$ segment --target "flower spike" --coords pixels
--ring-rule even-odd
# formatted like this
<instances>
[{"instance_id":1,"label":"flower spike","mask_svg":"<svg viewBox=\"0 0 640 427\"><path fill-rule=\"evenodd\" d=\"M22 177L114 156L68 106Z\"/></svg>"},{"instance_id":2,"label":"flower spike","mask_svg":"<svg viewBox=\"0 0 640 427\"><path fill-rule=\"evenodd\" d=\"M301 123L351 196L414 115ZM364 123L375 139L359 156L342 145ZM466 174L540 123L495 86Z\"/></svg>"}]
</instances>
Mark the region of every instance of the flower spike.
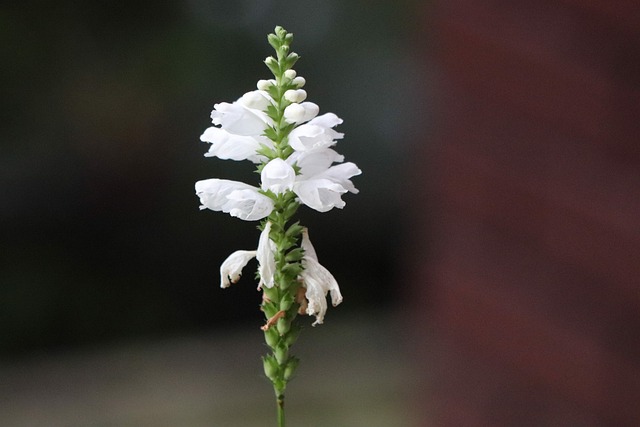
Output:
<instances>
[{"instance_id":1,"label":"flower spike","mask_svg":"<svg viewBox=\"0 0 640 427\"><path fill-rule=\"evenodd\" d=\"M345 206L344 195L358 192L351 179L363 173L353 162L347 162L335 149L335 144L345 136L334 129L343 122L335 113L320 114L320 106L307 100L306 81L293 67L300 58L291 48L293 34L278 26L266 39L276 52L263 61L273 76L258 80L255 90L246 93L232 103L223 102L215 104L211 116L212 125L201 134L200 141L210 144L204 156L237 161L247 160L257 165L261 182L252 184L218 178L205 179L195 182L195 192L200 201L200 208L222 212L246 221L260 221L261 232L256 250L236 250L220 265L220 286L225 289L240 279L243 270L252 258L256 258L258 265L258 290L262 292L262 309L266 321L261 327L272 353L263 357L264 374L272 382L277 398L279 427L284 427L284 392L288 382L293 376L300 360L288 354L299 333L298 315L314 316L313 326L324 323L330 297L333 306L340 304L343 298L336 279L318 260L316 252L309 239L308 230L293 218L302 204L320 213Z\"/></svg>"}]
</instances>

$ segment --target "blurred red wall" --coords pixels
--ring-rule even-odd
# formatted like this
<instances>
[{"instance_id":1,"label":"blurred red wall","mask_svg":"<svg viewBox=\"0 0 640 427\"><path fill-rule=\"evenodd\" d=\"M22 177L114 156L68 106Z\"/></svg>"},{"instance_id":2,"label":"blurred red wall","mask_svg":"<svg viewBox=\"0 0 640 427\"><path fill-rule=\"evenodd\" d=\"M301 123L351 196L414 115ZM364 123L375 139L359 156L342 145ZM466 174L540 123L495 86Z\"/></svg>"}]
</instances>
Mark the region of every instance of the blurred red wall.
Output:
<instances>
[{"instance_id":1,"label":"blurred red wall","mask_svg":"<svg viewBox=\"0 0 640 427\"><path fill-rule=\"evenodd\" d=\"M427 60L436 64L439 77L437 126L422 155L432 167L423 218L427 218L421 241L429 242L428 262L418 267L419 321L431 327L423 337L429 393L419 398L426 402L424 426L640 426L640 6L636 1L576 0L546 1L477 1L454 0L438 2L428 13L428 26L434 41Z\"/></svg>"}]
</instances>

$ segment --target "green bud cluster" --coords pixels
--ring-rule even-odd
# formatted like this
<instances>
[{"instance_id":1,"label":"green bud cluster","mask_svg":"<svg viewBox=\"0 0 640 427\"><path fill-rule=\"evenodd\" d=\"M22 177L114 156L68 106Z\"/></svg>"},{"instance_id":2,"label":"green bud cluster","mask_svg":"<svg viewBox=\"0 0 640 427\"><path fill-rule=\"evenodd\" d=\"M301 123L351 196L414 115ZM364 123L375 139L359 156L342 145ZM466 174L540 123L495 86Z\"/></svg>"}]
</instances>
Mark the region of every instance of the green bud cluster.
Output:
<instances>
[{"instance_id":1,"label":"green bud cluster","mask_svg":"<svg viewBox=\"0 0 640 427\"><path fill-rule=\"evenodd\" d=\"M279 425L284 425L284 393L287 383L294 376L299 360L289 354L289 349L295 342L300 332L300 327L295 321L300 307L296 299L300 286L298 278L303 269L302 262L304 252L300 245L303 227L293 218L299 206L295 193L289 191L279 194L268 191L263 193L274 201L274 209L261 225L263 230L267 221L271 223L270 239L275 243L275 260L274 287L263 289L264 297L261 308L268 322L264 328L265 341L272 353L263 357L264 371L267 378L272 382L278 402ZM289 49L294 36L281 27L276 27L274 33L268 35L268 42L274 49L277 55L266 58L265 64L273 74L274 78L266 89L275 103L267 108L266 113L273 121L273 125L265 130L264 135L273 142L273 148L262 146L257 152L267 157L267 161L259 167L258 172L269 161L277 158L286 159L294 152L288 143L288 136L297 124L287 122L284 118L284 110L292 103L284 97L286 91L299 88L299 83L294 81L296 73L291 69L300 57Z\"/></svg>"}]
</instances>

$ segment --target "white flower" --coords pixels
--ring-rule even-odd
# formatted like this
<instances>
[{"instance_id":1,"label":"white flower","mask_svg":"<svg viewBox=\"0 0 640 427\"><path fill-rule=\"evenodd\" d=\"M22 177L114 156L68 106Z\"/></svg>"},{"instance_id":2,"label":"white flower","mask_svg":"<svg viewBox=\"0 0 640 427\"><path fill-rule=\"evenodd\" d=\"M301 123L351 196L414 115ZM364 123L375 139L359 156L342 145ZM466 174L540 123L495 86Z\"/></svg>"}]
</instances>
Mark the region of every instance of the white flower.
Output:
<instances>
[{"instance_id":1,"label":"white flower","mask_svg":"<svg viewBox=\"0 0 640 427\"><path fill-rule=\"evenodd\" d=\"M221 287L226 288L239 280L243 269L251 259L256 258L259 264L258 270L260 277L259 290L263 285L270 289L274 284L274 274L276 269L274 253L276 249L275 244L269 237L271 226L271 222L267 222L260 236L257 250L253 251L243 250L239 250L231 254L222 264L220 268L221 282Z\"/></svg>"},{"instance_id":2,"label":"white flower","mask_svg":"<svg viewBox=\"0 0 640 427\"><path fill-rule=\"evenodd\" d=\"M305 100L307 96L307 94L305 90L301 89L298 89L294 90L287 90L284 94L284 98L289 101L293 103L299 103Z\"/></svg>"},{"instance_id":3,"label":"white flower","mask_svg":"<svg viewBox=\"0 0 640 427\"><path fill-rule=\"evenodd\" d=\"M273 102L266 92L262 91L254 91L246 94L237 101L233 103L220 103L214 105L214 109L211 114L212 123L219 126L229 132L237 135L254 136L258 136L262 134L265 128L273 122L262 109L262 107L266 108L267 103ZM256 106L261 108L252 108Z\"/></svg>"},{"instance_id":4,"label":"white flower","mask_svg":"<svg viewBox=\"0 0 640 427\"><path fill-rule=\"evenodd\" d=\"M276 268L275 259L275 252L276 248L275 243L271 240L269 236L271 228L271 222L267 222L260 236L256 255L259 265L259 270L260 281L258 286L258 290L263 286L270 288L274 286L274 276Z\"/></svg>"},{"instance_id":5,"label":"white flower","mask_svg":"<svg viewBox=\"0 0 640 427\"><path fill-rule=\"evenodd\" d=\"M297 151L308 151L316 149L323 149L331 146L335 144L337 139L343 138L344 134L331 129L343 122L339 117L332 113L327 113L314 118L307 123L297 127L291 131L288 138L290 146Z\"/></svg>"},{"instance_id":6,"label":"white flower","mask_svg":"<svg viewBox=\"0 0 640 427\"><path fill-rule=\"evenodd\" d=\"M269 190L277 194L283 193L287 190L292 190L295 179L295 171L289 164L280 158L272 159L262 170L261 175L261 188L266 191Z\"/></svg>"},{"instance_id":7,"label":"white flower","mask_svg":"<svg viewBox=\"0 0 640 427\"><path fill-rule=\"evenodd\" d=\"M217 157L221 159L227 159L239 161L244 160L249 160L255 163L260 163L267 159L256 151L263 145L273 150L273 142L264 136L250 136L233 134L224 129L213 126L205 130L200 138L202 142L212 143L205 157Z\"/></svg>"},{"instance_id":8,"label":"white flower","mask_svg":"<svg viewBox=\"0 0 640 427\"><path fill-rule=\"evenodd\" d=\"M315 104L311 102L303 102L301 103L293 103L286 107L284 111L284 117L288 122L297 124L306 122L316 117L319 111L319 107Z\"/></svg>"},{"instance_id":9,"label":"white flower","mask_svg":"<svg viewBox=\"0 0 640 427\"><path fill-rule=\"evenodd\" d=\"M251 259L253 259L256 255L256 251L238 250L230 255L222 264L220 268L221 284L221 288L225 288L229 287L231 283L236 283L240 278L243 269Z\"/></svg>"},{"instance_id":10,"label":"white flower","mask_svg":"<svg viewBox=\"0 0 640 427\"><path fill-rule=\"evenodd\" d=\"M358 191L350 180L351 177L361 174L361 170L352 162L331 166L332 162L341 162L343 157L331 149L322 149L309 152L295 153L291 156L293 161L300 167L300 174L296 178L293 189L301 202L310 207L320 212L327 212L335 207L342 208L346 205L341 196L347 192L358 193Z\"/></svg>"},{"instance_id":11,"label":"white flower","mask_svg":"<svg viewBox=\"0 0 640 427\"><path fill-rule=\"evenodd\" d=\"M327 307L326 295L330 293L333 306L336 306L342 302L343 298L336 280L330 272L318 262L316 253L309 239L307 229L304 229L302 235L302 241L301 245L305 252L302 262L304 269L300 275L302 285L305 289L305 297L308 302L306 311L308 315L313 315L317 318L312 325L322 324L326 313Z\"/></svg>"},{"instance_id":12,"label":"white flower","mask_svg":"<svg viewBox=\"0 0 640 427\"><path fill-rule=\"evenodd\" d=\"M244 220L252 221L264 218L270 214L274 207L273 202L269 197L259 193L258 189L245 183L234 181L218 179L208 179L196 182L195 187L196 192L202 204L200 208L203 209L207 208L216 211L221 211Z\"/></svg>"}]
</instances>

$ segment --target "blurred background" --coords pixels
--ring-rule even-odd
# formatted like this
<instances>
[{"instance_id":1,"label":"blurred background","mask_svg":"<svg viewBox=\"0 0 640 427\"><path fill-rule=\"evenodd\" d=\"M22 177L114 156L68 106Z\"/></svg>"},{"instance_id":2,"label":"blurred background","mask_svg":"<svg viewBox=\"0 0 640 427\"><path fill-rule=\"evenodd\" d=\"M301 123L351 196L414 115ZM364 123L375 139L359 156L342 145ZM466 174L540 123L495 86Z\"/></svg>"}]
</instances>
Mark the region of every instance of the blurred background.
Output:
<instances>
[{"instance_id":1,"label":"blurred background","mask_svg":"<svg viewBox=\"0 0 640 427\"><path fill-rule=\"evenodd\" d=\"M306 78L309 100L343 118L346 137L337 150L365 172L354 181L361 194L346 197L347 208L321 215L311 210L300 210L323 264L329 268L341 284L346 303L326 315L327 328L309 328L296 353L304 354L319 335L325 339L322 351L307 356L300 369L301 389L338 370L338 376L397 382L399 363L386 379L375 371L401 353L399 347L377 364L373 361L356 376L346 373L367 353L383 354L390 341L399 342L394 315L404 292L395 282L406 232L407 200L402 193L410 147L418 142L411 133L428 121L419 92L423 64L411 50L420 22L412 20L417 2L316 1L214 0L109 2L14 1L0 7L1 55L1 146L0 359L5 366L0 384L0 425L157 425L266 425L275 418L270 386L261 374L262 337L258 328L263 322L253 274L247 273L236 287L219 289L219 264L234 250L256 248L259 233L255 225L219 213L200 211L193 184L198 180L217 177L258 183L252 164L202 157L209 147L198 139L209 123L214 102L232 102L271 74L261 61L273 52L265 37L279 24L295 34L294 48L302 57L295 69ZM192 403L166 411L167 400L152 394L163 380L182 384L166 396ZM341 344L352 362L342 366L325 354ZM166 358L176 379L166 379L149 358ZM234 420L233 415L247 417L248 406L267 407L262 418ZM302 419L305 397L304 390L296 407L292 388L291 412ZM319 396L347 408L328 386ZM313 409L317 420L332 423L321 411L331 409L332 403ZM372 398L382 400L380 387L368 385ZM237 345L248 350L231 360L226 352L237 352ZM234 394L244 377L250 388ZM128 396L128 403L114 402L114 396ZM219 394L232 395L232 405ZM128 407L140 407L134 415Z\"/></svg>"},{"instance_id":2,"label":"blurred background","mask_svg":"<svg viewBox=\"0 0 640 427\"><path fill-rule=\"evenodd\" d=\"M261 426L273 424L274 411L270 386L262 376L258 355L263 353L259 296L250 273L229 290L219 290L218 266L232 250L255 248L258 234L252 224L198 208L193 182L212 177L255 181L252 164L203 158L207 146L198 137L210 124L209 114L215 102L233 101L269 74L262 61L271 52L265 37L278 23L294 33L298 75L305 76L310 100L344 119L338 151L365 172L354 180L361 194L346 196L347 208L323 214L301 210L321 261L338 278L345 302L329 312L322 327L306 328L294 351L304 361L289 389L288 414L292 426L531 426L630 427L640 425L640 122L640 9L631 1L614 3L602 0L447 2L336 0L138 1L122 6L107 1L73 2L18 1L1 7L0 130L2 173L0 280L0 426Z\"/></svg>"}]
</instances>

